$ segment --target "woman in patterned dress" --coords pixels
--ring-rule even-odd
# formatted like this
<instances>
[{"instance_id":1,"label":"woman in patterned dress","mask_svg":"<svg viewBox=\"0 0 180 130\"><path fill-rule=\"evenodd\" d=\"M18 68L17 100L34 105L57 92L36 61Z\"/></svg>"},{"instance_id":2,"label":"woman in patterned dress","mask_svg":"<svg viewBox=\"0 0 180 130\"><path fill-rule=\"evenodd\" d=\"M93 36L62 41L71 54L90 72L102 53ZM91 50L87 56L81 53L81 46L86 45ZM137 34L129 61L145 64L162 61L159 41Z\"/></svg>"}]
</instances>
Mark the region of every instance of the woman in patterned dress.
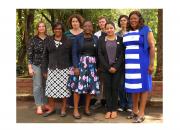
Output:
<instances>
[{"instance_id":1,"label":"woman in patterned dress","mask_svg":"<svg viewBox=\"0 0 180 130\"><path fill-rule=\"evenodd\" d=\"M67 87L67 83L69 76L70 71L69 69L71 62L71 42L65 37L64 32L64 28L62 24L58 22L53 25L53 30L54 34L49 40L49 41L46 46L43 53L43 72L45 77L47 77L45 93L46 96L49 97L49 105L51 109L44 114L43 116L49 116L49 115L54 113L55 111L55 105L54 98L62 98L62 100L61 111L60 116L66 116L66 98L70 97L71 94L69 89Z\"/></svg>"},{"instance_id":2,"label":"woman in patterned dress","mask_svg":"<svg viewBox=\"0 0 180 130\"><path fill-rule=\"evenodd\" d=\"M132 93L133 103L133 113L127 118L134 119L135 124L136 123L140 123L144 121L144 115L146 103L148 96L148 92L151 91L152 87L152 80L151 76L153 72L154 68L154 58L155 54L154 43L154 39L152 31L148 26L144 25L144 20L140 12L136 11L132 11L129 16L130 24L130 31L124 35L123 40L124 45L126 46L125 55L125 88L126 92L131 93ZM140 103L140 106L138 106L138 103ZM141 97L140 102L139 101L139 97L140 99Z\"/></svg>"},{"instance_id":3,"label":"woman in patterned dress","mask_svg":"<svg viewBox=\"0 0 180 130\"><path fill-rule=\"evenodd\" d=\"M65 32L65 34L69 40L70 40L72 44L75 42L76 37L77 37L83 33L83 29L82 28L84 19L81 15L77 14L73 14L68 18L67 22L69 26L70 29L69 30ZM73 99L74 101L73 97L73 93L67 100L69 107L69 108L73 108L74 104ZM84 95L79 96L81 97L79 103L79 107L82 106L84 106L85 99ZM73 69L74 69L72 65L70 68L70 79L71 81L74 77L75 76L74 73Z\"/></svg>"},{"instance_id":4,"label":"woman in patterned dress","mask_svg":"<svg viewBox=\"0 0 180 130\"><path fill-rule=\"evenodd\" d=\"M72 80L71 78L68 83L71 89L74 93L74 109L73 116L75 119L79 119L81 118L80 114L78 110L78 106L81 93L86 95L86 100L84 114L88 116L92 115L89 109L91 98L92 94L93 95L99 94L99 79L97 75L97 60L96 62L97 56L97 37L93 35L93 26L91 21L85 21L83 25L83 27L84 31L82 35L80 35L76 38L76 42L72 45L72 55L73 59L74 75L75 75Z\"/></svg>"}]
</instances>

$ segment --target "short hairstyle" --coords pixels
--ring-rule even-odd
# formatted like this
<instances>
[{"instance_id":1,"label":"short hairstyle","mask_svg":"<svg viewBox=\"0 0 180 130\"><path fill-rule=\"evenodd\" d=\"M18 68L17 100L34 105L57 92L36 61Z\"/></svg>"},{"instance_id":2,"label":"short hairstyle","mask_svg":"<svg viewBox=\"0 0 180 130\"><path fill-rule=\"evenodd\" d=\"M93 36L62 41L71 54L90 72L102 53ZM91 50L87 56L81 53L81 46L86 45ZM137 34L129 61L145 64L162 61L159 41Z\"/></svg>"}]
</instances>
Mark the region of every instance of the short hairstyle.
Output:
<instances>
[{"instance_id":1,"label":"short hairstyle","mask_svg":"<svg viewBox=\"0 0 180 130\"><path fill-rule=\"evenodd\" d=\"M108 21L106 17L104 16L100 16L99 18L98 16L98 21L102 19L105 19L106 23Z\"/></svg>"},{"instance_id":2,"label":"short hairstyle","mask_svg":"<svg viewBox=\"0 0 180 130\"><path fill-rule=\"evenodd\" d=\"M93 24L91 20L84 20L83 22L83 26L86 22L90 22L93 26Z\"/></svg>"},{"instance_id":3,"label":"short hairstyle","mask_svg":"<svg viewBox=\"0 0 180 130\"><path fill-rule=\"evenodd\" d=\"M70 28L72 29L72 20L73 18L77 18L78 22L79 20L80 26L81 27L82 27L84 20L84 19L81 15L77 14L75 14L71 15L68 19L68 21L67 21Z\"/></svg>"},{"instance_id":4,"label":"short hairstyle","mask_svg":"<svg viewBox=\"0 0 180 130\"><path fill-rule=\"evenodd\" d=\"M62 34L63 33L65 32L65 28L63 24L60 22L55 22L52 27L53 32L55 28L59 26L61 26L62 30Z\"/></svg>"},{"instance_id":5,"label":"short hairstyle","mask_svg":"<svg viewBox=\"0 0 180 130\"><path fill-rule=\"evenodd\" d=\"M111 24L115 29L115 26L114 22L110 21L106 21L108 22L105 24L105 28L108 24Z\"/></svg>"},{"instance_id":6,"label":"short hairstyle","mask_svg":"<svg viewBox=\"0 0 180 130\"><path fill-rule=\"evenodd\" d=\"M127 28L129 25L129 17L126 15L120 15L118 19L118 26L121 27L120 20L123 18L127 19Z\"/></svg>"},{"instance_id":7,"label":"short hairstyle","mask_svg":"<svg viewBox=\"0 0 180 130\"><path fill-rule=\"evenodd\" d=\"M39 32L38 33L38 28L41 23L43 23L45 27L45 34L47 34L47 28L45 22L41 20L42 21L40 21L36 24L36 28L37 34L36 32L37 36Z\"/></svg>"},{"instance_id":8,"label":"short hairstyle","mask_svg":"<svg viewBox=\"0 0 180 130\"><path fill-rule=\"evenodd\" d=\"M136 15L139 17L139 27L137 28L140 28L144 26L144 19L139 11L132 11L129 15L129 19L130 21L130 17L135 14ZM130 29L132 29L131 25L130 24Z\"/></svg>"}]
</instances>

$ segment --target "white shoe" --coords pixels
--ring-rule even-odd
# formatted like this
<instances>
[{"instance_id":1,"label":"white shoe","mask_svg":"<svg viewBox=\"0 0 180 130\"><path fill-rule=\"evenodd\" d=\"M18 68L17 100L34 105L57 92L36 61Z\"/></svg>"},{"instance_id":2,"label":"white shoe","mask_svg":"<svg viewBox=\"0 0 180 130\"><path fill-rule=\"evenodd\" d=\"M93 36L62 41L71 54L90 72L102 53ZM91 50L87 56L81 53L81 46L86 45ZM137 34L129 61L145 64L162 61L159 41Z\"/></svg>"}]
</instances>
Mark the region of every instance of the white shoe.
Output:
<instances>
[{"instance_id":1,"label":"white shoe","mask_svg":"<svg viewBox=\"0 0 180 130\"><path fill-rule=\"evenodd\" d=\"M125 111L129 112L132 112L132 109L129 108Z\"/></svg>"},{"instance_id":2,"label":"white shoe","mask_svg":"<svg viewBox=\"0 0 180 130\"><path fill-rule=\"evenodd\" d=\"M124 111L124 109L120 107L120 108L117 109L117 111L122 112Z\"/></svg>"}]
</instances>

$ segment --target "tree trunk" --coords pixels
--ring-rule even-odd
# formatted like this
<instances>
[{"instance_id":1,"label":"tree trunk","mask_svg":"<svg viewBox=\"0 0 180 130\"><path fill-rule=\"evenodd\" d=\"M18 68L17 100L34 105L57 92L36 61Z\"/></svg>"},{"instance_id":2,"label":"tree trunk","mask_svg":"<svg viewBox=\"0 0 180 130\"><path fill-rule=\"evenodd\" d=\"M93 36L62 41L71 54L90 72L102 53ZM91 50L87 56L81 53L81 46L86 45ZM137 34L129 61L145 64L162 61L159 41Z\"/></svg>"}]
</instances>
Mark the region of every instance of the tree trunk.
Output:
<instances>
[{"instance_id":1,"label":"tree trunk","mask_svg":"<svg viewBox=\"0 0 180 130\"><path fill-rule=\"evenodd\" d=\"M157 66L156 73L155 75L156 79L161 80L163 79L163 11L162 9L158 9L158 35L157 50Z\"/></svg>"},{"instance_id":2,"label":"tree trunk","mask_svg":"<svg viewBox=\"0 0 180 130\"><path fill-rule=\"evenodd\" d=\"M22 41L22 46L20 50L20 52L18 58L18 65L22 66L27 64L25 64L26 62L26 58L25 60L26 56L26 49L28 44L28 40L33 36L33 32L34 26L33 28L34 14L34 10L24 10L25 23L24 34Z\"/></svg>"}]
</instances>

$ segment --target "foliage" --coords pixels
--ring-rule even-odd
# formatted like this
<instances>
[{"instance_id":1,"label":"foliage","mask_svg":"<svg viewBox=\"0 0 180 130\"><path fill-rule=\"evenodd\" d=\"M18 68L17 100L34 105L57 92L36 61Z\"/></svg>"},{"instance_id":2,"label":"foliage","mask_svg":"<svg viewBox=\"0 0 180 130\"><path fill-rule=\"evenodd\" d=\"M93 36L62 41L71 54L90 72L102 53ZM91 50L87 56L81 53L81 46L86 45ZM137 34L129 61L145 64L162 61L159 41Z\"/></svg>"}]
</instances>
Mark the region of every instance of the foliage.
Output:
<instances>
[{"instance_id":1,"label":"foliage","mask_svg":"<svg viewBox=\"0 0 180 130\"><path fill-rule=\"evenodd\" d=\"M115 23L116 27L117 27L116 30L118 30L117 22L120 15L124 14L128 16L130 12L134 10L139 10L142 14L145 20L145 23L149 26L150 26L153 31L155 38L157 42L158 23L158 19L157 15L158 13L157 9L32 9L34 10L26 9L17 9L16 12L16 49L17 71L17 75L21 74L20 73L24 75L27 74L27 56L23 57L25 59L19 59L20 55L22 55L22 53L21 53L26 45L23 40L25 33L31 37L32 35L36 34L36 26L35 26L38 22L42 20L45 21L48 30L47 31L49 35L52 35L52 32L51 27L53 23L57 21L61 21L65 26L67 31L69 27L68 28L67 20L69 16L75 13L80 14L86 19L93 21L94 31L98 31L97 20L99 16L104 16ZM31 28L29 32L25 32L26 29L27 31L27 17L29 13L30 15L30 11L34 13L33 17L34 18L29 21L32 26L29 27ZM19 60L23 60L23 62L19 64Z\"/></svg>"}]
</instances>

